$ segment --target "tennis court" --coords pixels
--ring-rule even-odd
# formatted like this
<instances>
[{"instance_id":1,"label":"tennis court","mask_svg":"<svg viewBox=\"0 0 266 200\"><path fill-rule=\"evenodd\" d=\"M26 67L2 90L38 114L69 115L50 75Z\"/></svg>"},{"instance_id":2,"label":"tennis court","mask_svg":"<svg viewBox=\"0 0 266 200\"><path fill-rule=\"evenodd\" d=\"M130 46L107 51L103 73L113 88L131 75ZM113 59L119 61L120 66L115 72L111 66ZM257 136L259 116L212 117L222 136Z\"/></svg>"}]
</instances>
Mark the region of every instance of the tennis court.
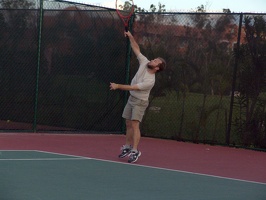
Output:
<instances>
[{"instance_id":1,"label":"tennis court","mask_svg":"<svg viewBox=\"0 0 266 200\"><path fill-rule=\"evenodd\" d=\"M199 199L216 199L239 200L247 199L266 200L266 180L264 171L266 166L265 153L255 151L197 144L185 143L149 138L142 138L141 148L143 155L136 164L127 164L126 160L119 160L116 155L119 151L119 144L125 140L123 135L42 134L23 134L9 133L0 135L0 173L1 177L0 188L1 200L30 200L40 199L59 200L80 200L95 199L99 200L112 199L118 200L123 199L180 199L184 200ZM156 157L156 147L159 152ZM231 162L232 166L227 165Z\"/></svg>"}]
</instances>

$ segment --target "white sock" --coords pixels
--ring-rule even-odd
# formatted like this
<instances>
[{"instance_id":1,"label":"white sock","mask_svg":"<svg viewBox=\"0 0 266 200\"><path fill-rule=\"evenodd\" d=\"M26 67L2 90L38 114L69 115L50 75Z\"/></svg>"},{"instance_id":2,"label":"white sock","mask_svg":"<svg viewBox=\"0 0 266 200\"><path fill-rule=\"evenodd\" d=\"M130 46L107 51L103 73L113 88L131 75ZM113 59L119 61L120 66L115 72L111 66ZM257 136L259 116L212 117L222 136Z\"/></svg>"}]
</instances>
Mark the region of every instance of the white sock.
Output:
<instances>
[{"instance_id":1,"label":"white sock","mask_svg":"<svg viewBox=\"0 0 266 200\"><path fill-rule=\"evenodd\" d=\"M138 151L137 149L132 149L131 151L135 153L139 152Z\"/></svg>"}]
</instances>

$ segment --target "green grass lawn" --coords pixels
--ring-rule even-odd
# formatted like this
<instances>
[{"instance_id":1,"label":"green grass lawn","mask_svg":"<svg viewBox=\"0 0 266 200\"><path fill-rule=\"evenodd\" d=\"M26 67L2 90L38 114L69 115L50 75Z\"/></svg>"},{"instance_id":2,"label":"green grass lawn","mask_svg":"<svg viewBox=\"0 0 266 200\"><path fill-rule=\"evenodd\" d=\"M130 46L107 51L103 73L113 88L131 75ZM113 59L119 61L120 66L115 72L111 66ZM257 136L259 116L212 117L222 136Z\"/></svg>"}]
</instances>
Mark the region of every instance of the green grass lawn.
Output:
<instances>
[{"instance_id":1,"label":"green grass lawn","mask_svg":"<svg viewBox=\"0 0 266 200\"><path fill-rule=\"evenodd\" d=\"M205 109L202 115L202 121L200 118L201 108L203 104L203 94L188 93L184 103L184 112L182 117L183 99L175 93L171 93L164 97L155 98L150 105L151 108L157 107L161 110L148 109L146 113L146 116L143 122L142 129L143 133L148 136L168 138L174 138L178 136L185 140L193 140L208 141L215 140L216 143L225 143L226 127L227 126L226 119L228 119L230 100L230 96L224 96L222 100L220 110L219 107L220 96L206 96ZM182 119L184 124L181 126Z\"/></svg>"}]
</instances>

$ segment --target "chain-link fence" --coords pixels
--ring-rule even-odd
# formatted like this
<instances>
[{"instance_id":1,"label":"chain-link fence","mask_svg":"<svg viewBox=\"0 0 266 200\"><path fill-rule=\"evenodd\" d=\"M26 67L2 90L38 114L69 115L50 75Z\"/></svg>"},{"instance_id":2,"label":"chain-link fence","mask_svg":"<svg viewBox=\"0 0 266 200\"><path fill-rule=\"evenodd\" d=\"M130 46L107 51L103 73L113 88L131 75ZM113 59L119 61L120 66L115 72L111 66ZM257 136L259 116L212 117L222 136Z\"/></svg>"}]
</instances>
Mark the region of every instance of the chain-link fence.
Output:
<instances>
[{"instance_id":1,"label":"chain-link fence","mask_svg":"<svg viewBox=\"0 0 266 200\"><path fill-rule=\"evenodd\" d=\"M134 32L145 54L150 58L161 56L167 60L168 68L166 72L157 76L158 80L151 98L151 103L142 126L144 135L187 140L197 142L237 144L260 147L266 147L265 112L265 77L266 28L265 24L266 15L246 14L184 13L144 13L137 15L134 25Z\"/></svg>"},{"instance_id":2,"label":"chain-link fence","mask_svg":"<svg viewBox=\"0 0 266 200\"><path fill-rule=\"evenodd\" d=\"M122 120L119 116L123 108L125 98L123 92L109 92L109 81L125 82L126 40L121 40L122 28L115 11L96 7L72 4L65 2L58 2L44 1L43 10L27 9L2 9L0 13L2 17L2 23L1 44L1 106L2 110L1 117L8 129L18 129L42 131L47 130L111 131L118 132L122 130ZM14 122L19 122L16 127Z\"/></svg>"},{"instance_id":3,"label":"chain-link fence","mask_svg":"<svg viewBox=\"0 0 266 200\"><path fill-rule=\"evenodd\" d=\"M1 124L1 130L49 131L122 132L124 126L121 114L128 94L121 91L109 91L109 82L128 83L137 70L138 64L134 55L129 58L128 40L123 37L123 25L114 10L105 8L61 1L40 1L30 4L23 4L12 7L1 4L0 17L0 60ZM137 13L132 17L131 29L144 54L150 59L160 56L167 60L167 71L157 74L157 81L150 98L150 103L141 126L142 134L148 136L220 144L231 144L266 148L265 110L266 100L265 94L265 27L266 15L259 14L169 13Z\"/></svg>"}]
</instances>

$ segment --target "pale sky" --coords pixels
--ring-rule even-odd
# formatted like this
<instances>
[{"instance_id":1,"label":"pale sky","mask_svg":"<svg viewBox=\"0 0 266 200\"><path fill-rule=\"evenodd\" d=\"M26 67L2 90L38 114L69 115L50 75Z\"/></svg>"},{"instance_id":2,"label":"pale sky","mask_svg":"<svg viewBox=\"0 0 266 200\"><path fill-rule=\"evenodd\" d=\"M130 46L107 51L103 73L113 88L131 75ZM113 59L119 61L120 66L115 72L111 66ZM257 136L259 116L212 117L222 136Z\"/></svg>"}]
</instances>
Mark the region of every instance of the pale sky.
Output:
<instances>
[{"instance_id":1,"label":"pale sky","mask_svg":"<svg viewBox=\"0 0 266 200\"><path fill-rule=\"evenodd\" d=\"M149 11L150 4L154 4L158 7L159 2L164 5L167 11L188 12L195 10L198 6L203 5L207 8L207 12L222 12L222 9L227 8L236 13L241 12L249 12L262 13L266 13L266 0L185 0L181 1L177 0L134 0L134 4ZM115 0L69 0L67 1L82 3L102 6L107 7L114 8L115 4Z\"/></svg>"}]
</instances>

